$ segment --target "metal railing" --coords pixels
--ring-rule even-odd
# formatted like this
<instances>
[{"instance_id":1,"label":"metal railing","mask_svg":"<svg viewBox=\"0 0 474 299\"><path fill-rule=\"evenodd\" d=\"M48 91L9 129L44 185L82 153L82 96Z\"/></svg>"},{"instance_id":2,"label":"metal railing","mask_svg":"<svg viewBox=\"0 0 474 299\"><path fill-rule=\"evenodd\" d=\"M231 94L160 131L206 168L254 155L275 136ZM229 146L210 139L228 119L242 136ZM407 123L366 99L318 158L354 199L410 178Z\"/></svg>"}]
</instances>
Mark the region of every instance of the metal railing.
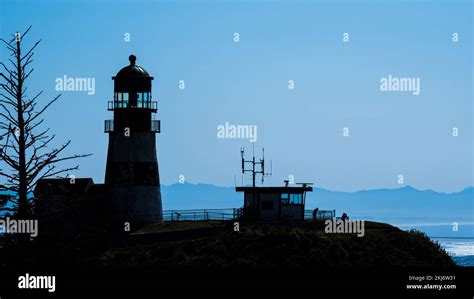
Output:
<instances>
[{"instance_id":1,"label":"metal railing","mask_svg":"<svg viewBox=\"0 0 474 299\"><path fill-rule=\"evenodd\" d=\"M104 132L106 133L115 131L114 130L114 121L112 120L105 120L104 125Z\"/></svg>"},{"instance_id":2,"label":"metal railing","mask_svg":"<svg viewBox=\"0 0 474 299\"><path fill-rule=\"evenodd\" d=\"M235 220L239 218L243 215L243 208L229 208L225 209L204 209L182 210L163 210L163 221L197 221L220 220ZM317 220L331 219L336 217L336 210L318 210L316 217ZM313 210L304 210L304 219L313 219Z\"/></svg>"},{"instance_id":3,"label":"metal railing","mask_svg":"<svg viewBox=\"0 0 474 299\"><path fill-rule=\"evenodd\" d=\"M154 132L159 133L161 132L161 125L160 120L151 120L150 128L150 132ZM114 132L114 120L105 120L104 125L104 131L105 133Z\"/></svg>"},{"instance_id":4,"label":"metal railing","mask_svg":"<svg viewBox=\"0 0 474 299\"><path fill-rule=\"evenodd\" d=\"M132 106L128 101L108 101L108 110L123 109L131 108L132 109L150 109L155 111L158 109L157 105L157 101L152 101L138 100L136 104L137 105Z\"/></svg>"},{"instance_id":5,"label":"metal railing","mask_svg":"<svg viewBox=\"0 0 474 299\"><path fill-rule=\"evenodd\" d=\"M160 120L152 120L151 122L151 126L150 130L151 132L155 132L160 133L161 131L161 124Z\"/></svg>"},{"instance_id":6,"label":"metal railing","mask_svg":"<svg viewBox=\"0 0 474 299\"><path fill-rule=\"evenodd\" d=\"M163 221L197 221L220 220L233 220L238 219L241 215L241 209L237 208L231 208L227 209L207 209L185 210L163 210Z\"/></svg>"},{"instance_id":7,"label":"metal railing","mask_svg":"<svg viewBox=\"0 0 474 299\"><path fill-rule=\"evenodd\" d=\"M335 217L336 217L336 210L318 210L315 216L317 217L315 219L313 215L314 210L305 210L304 214L304 218L307 219L314 219L318 220L331 219Z\"/></svg>"}]
</instances>

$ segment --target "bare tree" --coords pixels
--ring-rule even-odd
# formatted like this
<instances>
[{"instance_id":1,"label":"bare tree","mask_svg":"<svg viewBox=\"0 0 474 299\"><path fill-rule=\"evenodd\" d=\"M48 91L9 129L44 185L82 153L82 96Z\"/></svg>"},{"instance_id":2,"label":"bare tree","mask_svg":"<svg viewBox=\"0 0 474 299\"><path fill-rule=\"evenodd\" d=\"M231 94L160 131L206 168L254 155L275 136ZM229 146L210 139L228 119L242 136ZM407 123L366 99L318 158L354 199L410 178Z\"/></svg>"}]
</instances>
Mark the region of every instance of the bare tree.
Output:
<instances>
[{"instance_id":1,"label":"bare tree","mask_svg":"<svg viewBox=\"0 0 474 299\"><path fill-rule=\"evenodd\" d=\"M23 55L21 49L22 40L30 30L31 26L23 34L17 33L13 35L11 40L0 39L9 51L10 55L7 64L0 62L0 129L4 132L0 134L0 138L5 141L0 151L0 160L7 169L0 169L0 191L10 191L17 195L11 198L13 208L4 208L4 210L11 210L20 218L27 218L35 200L30 196L38 180L63 175L67 176L67 172L78 169L78 165L64 168L58 166L64 161L89 156L89 154L62 156L62 152L70 145L70 140L58 147L52 147L51 143L56 136L49 133L50 129L42 129L41 126L44 122L43 113L55 102L60 98L59 94L40 108L37 108L38 100L42 94L42 90L32 97L27 97L25 84L34 69L30 67L34 53L33 50L39 45L40 39Z\"/></svg>"}]
</instances>

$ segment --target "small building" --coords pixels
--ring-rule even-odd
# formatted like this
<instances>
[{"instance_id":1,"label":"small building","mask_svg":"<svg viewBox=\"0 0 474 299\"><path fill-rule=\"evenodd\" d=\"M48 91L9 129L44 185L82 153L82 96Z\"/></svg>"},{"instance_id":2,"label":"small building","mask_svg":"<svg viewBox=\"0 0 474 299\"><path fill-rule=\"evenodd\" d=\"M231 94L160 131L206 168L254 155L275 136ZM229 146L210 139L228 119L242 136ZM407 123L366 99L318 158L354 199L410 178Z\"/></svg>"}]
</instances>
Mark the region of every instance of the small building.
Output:
<instances>
[{"instance_id":1,"label":"small building","mask_svg":"<svg viewBox=\"0 0 474 299\"><path fill-rule=\"evenodd\" d=\"M236 187L236 192L244 192L243 219L262 221L303 221L304 217L306 196L306 192L312 192L313 188L310 186L304 185L302 186L296 186L292 187L288 186L280 187Z\"/></svg>"},{"instance_id":2,"label":"small building","mask_svg":"<svg viewBox=\"0 0 474 299\"><path fill-rule=\"evenodd\" d=\"M39 228L41 237L48 235L60 235L64 233L72 234L78 231L80 226L85 222L90 220L89 215L83 212L94 209L86 204L88 191L94 184L92 178L77 178L72 181L69 179L43 179L39 180L34 191L35 201L35 217L39 220L40 224Z\"/></svg>"},{"instance_id":3,"label":"small building","mask_svg":"<svg viewBox=\"0 0 474 299\"><path fill-rule=\"evenodd\" d=\"M68 178L64 179L60 178L54 179L48 178L39 180L34 191L35 202L34 207L35 218L40 222L39 229L39 237L43 239L56 238L54 239L75 238L78 234L90 231L96 231L108 228L111 216L109 212L110 200L108 185L102 184L95 184L91 178L76 178L72 181Z\"/></svg>"}]
</instances>

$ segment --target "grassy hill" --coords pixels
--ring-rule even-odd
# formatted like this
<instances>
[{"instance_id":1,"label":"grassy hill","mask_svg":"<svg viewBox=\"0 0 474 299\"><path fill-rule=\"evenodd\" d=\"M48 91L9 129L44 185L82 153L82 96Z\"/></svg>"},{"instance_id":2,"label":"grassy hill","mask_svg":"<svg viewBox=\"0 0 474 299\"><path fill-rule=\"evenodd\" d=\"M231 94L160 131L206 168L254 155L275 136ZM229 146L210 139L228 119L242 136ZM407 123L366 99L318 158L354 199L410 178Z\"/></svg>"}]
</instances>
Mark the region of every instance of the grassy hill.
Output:
<instances>
[{"instance_id":1,"label":"grassy hill","mask_svg":"<svg viewBox=\"0 0 474 299\"><path fill-rule=\"evenodd\" d=\"M208 222L197 222L170 223L164 226L149 226L131 235L129 245L118 248L109 249L92 259L91 262L102 267L123 267L163 269L178 267L218 268L227 269L288 267L309 270L329 267L350 266L362 267L373 266L377 267L396 266L454 266L452 260L438 244L434 243L422 233L415 231L406 232L386 224L367 221L365 237L361 237L351 234L325 234L323 221L297 224L241 224L240 231L235 232L232 223ZM172 237L176 233L181 234L178 240Z\"/></svg>"},{"instance_id":2,"label":"grassy hill","mask_svg":"<svg viewBox=\"0 0 474 299\"><path fill-rule=\"evenodd\" d=\"M51 242L34 244L30 247L12 248L6 246L2 249L4 254L0 256L0 265L4 270L21 271L42 270L51 268L64 269L143 270L164 271L188 269L211 270L246 270L294 269L315 272L323 269L343 267L380 267L416 266L455 267L454 263L444 250L422 233L415 231L406 232L384 223L366 222L364 237L358 237L354 234L325 234L323 221L287 224L279 223L240 223L240 230L235 232L233 222L208 221L206 222L179 222L149 225L131 234L112 235L108 233L85 236L81 236L65 244L55 244Z\"/></svg>"}]
</instances>

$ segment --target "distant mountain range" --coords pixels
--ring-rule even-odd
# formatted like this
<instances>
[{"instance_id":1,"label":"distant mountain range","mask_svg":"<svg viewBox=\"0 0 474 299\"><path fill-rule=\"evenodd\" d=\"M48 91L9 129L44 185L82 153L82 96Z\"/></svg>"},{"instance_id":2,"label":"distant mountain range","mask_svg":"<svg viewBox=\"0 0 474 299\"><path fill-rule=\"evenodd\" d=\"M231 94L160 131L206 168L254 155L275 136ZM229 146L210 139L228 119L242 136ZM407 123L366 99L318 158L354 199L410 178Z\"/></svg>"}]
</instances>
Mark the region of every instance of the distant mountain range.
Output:
<instances>
[{"instance_id":1,"label":"distant mountain range","mask_svg":"<svg viewBox=\"0 0 474 299\"><path fill-rule=\"evenodd\" d=\"M450 224L454 222L474 224L474 187L469 187L459 192L453 193L442 193L431 190L420 190L407 186L402 188L392 189L381 189L365 190L354 192L344 192L332 191L315 187L313 192L307 192L306 209L310 210L317 207L322 210L336 210L336 214L340 216L342 212L346 212L353 219L362 219L387 222L392 224L409 223L441 223ZM222 187L209 184L186 184L161 185L163 209L167 210L237 208L243 206L243 193L235 191L235 187Z\"/></svg>"},{"instance_id":2,"label":"distant mountain range","mask_svg":"<svg viewBox=\"0 0 474 299\"><path fill-rule=\"evenodd\" d=\"M354 192L344 192L332 191L316 187L313 192L307 194L306 209L318 208L324 210L336 210L337 215L346 212L351 217L360 219L403 222L441 222L474 222L473 208L474 194L474 187L469 187L457 193L441 193L430 190L419 190L409 186L395 189L377 189ZM243 203L243 194L236 192L234 187L221 187L209 184L185 184L162 185L163 209L192 209L215 208L228 208L241 207Z\"/></svg>"}]
</instances>

